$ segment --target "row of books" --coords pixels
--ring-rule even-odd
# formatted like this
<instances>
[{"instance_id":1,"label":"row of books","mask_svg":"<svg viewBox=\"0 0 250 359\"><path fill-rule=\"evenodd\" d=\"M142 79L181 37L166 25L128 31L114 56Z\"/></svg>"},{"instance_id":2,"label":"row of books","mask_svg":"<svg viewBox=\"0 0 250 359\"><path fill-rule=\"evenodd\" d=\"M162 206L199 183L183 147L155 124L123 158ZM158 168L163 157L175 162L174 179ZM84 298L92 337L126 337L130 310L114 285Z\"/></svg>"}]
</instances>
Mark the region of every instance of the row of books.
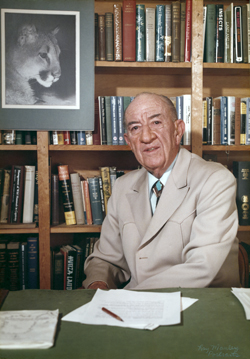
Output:
<instances>
[{"instance_id":1,"label":"row of books","mask_svg":"<svg viewBox=\"0 0 250 359\"><path fill-rule=\"evenodd\" d=\"M203 101L203 145L250 145L250 97L242 98L231 96L221 96L216 98L210 97L206 97Z\"/></svg>"},{"instance_id":2,"label":"row of books","mask_svg":"<svg viewBox=\"0 0 250 359\"><path fill-rule=\"evenodd\" d=\"M22 223L38 223L38 173L35 166L28 165L22 166L16 165L12 165L11 168L0 168L0 224L13 223L17 224Z\"/></svg>"},{"instance_id":3,"label":"row of books","mask_svg":"<svg viewBox=\"0 0 250 359\"><path fill-rule=\"evenodd\" d=\"M114 183L117 178L125 173L122 171L117 171L115 167L100 167L100 176L92 177L85 179L80 176L79 173L69 173L68 165L58 165L58 174L53 174L51 178L52 182L52 225L59 225L59 214L60 208L59 191L62 199L65 221L67 225L85 225L101 225L107 212L107 204L108 200L111 195Z\"/></svg>"},{"instance_id":4,"label":"row of books","mask_svg":"<svg viewBox=\"0 0 250 359\"><path fill-rule=\"evenodd\" d=\"M38 245L38 237L28 237L26 241L17 241L4 239L0 239L0 288L3 289L13 290L32 289L38 289L39 287Z\"/></svg>"},{"instance_id":5,"label":"row of books","mask_svg":"<svg viewBox=\"0 0 250 359\"><path fill-rule=\"evenodd\" d=\"M191 38L192 16L192 0L187 0L183 2L177 1L164 5L158 4L153 7L148 7L143 4L136 4L136 0L124 0L122 4L116 2L113 6L113 12L108 12L104 14L99 14L95 13L95 60L118 61L128 61L185 62L190 62L191 56Z\"/></svg>"},{"instance_id":6,"label":"row of books","mask_svg":"<svg viewBox=\"0 0 250 359\"><path fill-rule=\"evenodd\" d=\"M235 6L232 2L229 6L221 4L208 4L203 7L204 54L204 62L224 63L250 63L250 10L249 3L241 6Z\"/></svg>"},{"instance_id":7,"label":"row of books","mask_svg":"<svg viewBox=\"0 0 250 359\"><path fill-rule=\"evenodd\" d=\"M93 132L91 131L50 131L50 143L54 145L93 145Z\"/></svg>"},{"instance_id":8,"label":"row of books","mask_svg":"<svg viewBox=\"0 0 250 359\"><path fill-rule=\"evenodd\" d=\"M52 273L51 288L55 290L73 290L81 287L84 279L84 264L86 259L93 251L94 245L98 238L96 237L87 237L84 242L80 245L76 244L71 245L69 244L58 247L51 249L52 267Z\"/></svg>"},{"instance_id":9,"label":"row of books","mask_svg":"<svg viewBox=\"0 0 250 359\"><path fill-rule=\"evenodd\" d=\"M37 143L37 132L35 131L26 131L6 130L0 130L0 145L24 145L22 144L29 145L36 145Z\"/></svg>"}]
</instances>

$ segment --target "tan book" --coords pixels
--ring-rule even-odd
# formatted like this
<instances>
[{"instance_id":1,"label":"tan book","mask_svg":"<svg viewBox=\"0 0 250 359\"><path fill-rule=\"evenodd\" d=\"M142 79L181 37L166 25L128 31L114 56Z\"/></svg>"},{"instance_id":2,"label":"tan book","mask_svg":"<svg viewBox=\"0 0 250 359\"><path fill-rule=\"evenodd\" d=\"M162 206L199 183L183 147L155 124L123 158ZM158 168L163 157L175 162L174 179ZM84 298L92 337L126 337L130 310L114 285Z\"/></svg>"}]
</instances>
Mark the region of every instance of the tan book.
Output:
<instances>
[{"instance_id":1,"label":"tan book","mask_svg":"<svg viewBox=\"0 0 250 359\"><path fill-rule=\"evenodd\" d=\"M174 2L172 2L172 62L179 62L180 60L180 2L178 1Z\"/></svg>"},{"instance_id":2,"label":"tan book","mask_svg":"<svg viewBox=\"0 0 250 359\"><path fill-rule=\"evenodd\" d=\"M24 194L23 211L23 223L31 223L33 222L34 202L35 180L35 166L31 166L27 165L25 167Z\"/></svg>"},{"instance_id":3,"label":"tan book","mask_svg":"<svg viewBox=\"0 0 250 359\"><path fill-rule=\"evenodd\" d=\"M99 44L99 58L101 61L105 61L106 59L106 46L105 29L105 15L99 15L98 20L98 26Z\"/></svg>"},{"instance_id":4,"label":"tan book","mask_svg":"<svg viewBox=\"0 0 250 359\"><path fill-rule=\"evenodd\" d=\"M103 187L104 199L105 211L107 215L107 204L109 199L111 195L111 186L110 175L110 171L109 167L101 167L100 170L102 179Z\"/></svg>"},{"instance_id":5,"label":"tan book","mask_svg":"<svg viewBox=\"0 0 250 359\"><path fill-rule=\"evenodd\" d=\"M76 223L79 225L85 224L84 213L83 205L83 201L82 194L80 177L78 173L71 173L70 175L72 192L73 196L74 207L75 211Z\"/></svg>"},{"instance_id":6,"label":"tan book","mask_svg":"<svg viewBox=\"0 0 250 359\"><path fill-rule=\"evenodd\" d=\"M117 61L122 61L122 5L120 4L114 4L113 8L114 20L114 60Z\"/></svg>"}]
</instances>

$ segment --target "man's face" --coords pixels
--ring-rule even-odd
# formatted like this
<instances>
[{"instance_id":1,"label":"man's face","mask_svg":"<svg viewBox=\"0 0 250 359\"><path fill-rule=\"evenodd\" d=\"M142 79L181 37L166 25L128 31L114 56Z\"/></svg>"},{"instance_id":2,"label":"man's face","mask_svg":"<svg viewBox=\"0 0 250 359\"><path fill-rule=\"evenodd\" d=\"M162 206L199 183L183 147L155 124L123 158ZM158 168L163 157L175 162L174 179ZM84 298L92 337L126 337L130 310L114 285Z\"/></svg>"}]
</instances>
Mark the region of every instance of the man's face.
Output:
<instances>
[{"instance_id":1,"label":"man's face","mask_svg":"<svg viewBox=\"0 0 250 359\"><path fill-rule=\"evenodd\" d=\"M178 152L179 146L185 127L184 122L181 120L172 121L168 107L164 101L156 95L144 94L132 101L127 110L126 115L127 132L124 136L127 143L131 148L140 164L156 177L160 178L167 169L170 166Z\"/></svg>"}]
</instances>

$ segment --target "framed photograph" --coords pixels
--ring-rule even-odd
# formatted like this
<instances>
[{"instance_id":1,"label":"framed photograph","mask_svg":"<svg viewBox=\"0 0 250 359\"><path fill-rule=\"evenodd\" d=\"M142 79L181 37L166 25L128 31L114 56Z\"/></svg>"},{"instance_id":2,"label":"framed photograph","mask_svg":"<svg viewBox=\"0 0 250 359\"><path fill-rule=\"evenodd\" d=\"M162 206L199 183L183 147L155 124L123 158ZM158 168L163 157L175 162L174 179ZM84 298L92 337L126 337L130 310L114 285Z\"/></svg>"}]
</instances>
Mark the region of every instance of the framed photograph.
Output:
<instances>
[{"instance_id":1,"label":"framed photograph","mask_svg":"<svg viewBox=\"0 0 250 359\"><path fill-rule=\"evenodd\" d=\"M94 130L94 0L39 0L35 1L31 0L1 0L1 92L0 129L33 130Z\"/></svg>"}]
</instances>

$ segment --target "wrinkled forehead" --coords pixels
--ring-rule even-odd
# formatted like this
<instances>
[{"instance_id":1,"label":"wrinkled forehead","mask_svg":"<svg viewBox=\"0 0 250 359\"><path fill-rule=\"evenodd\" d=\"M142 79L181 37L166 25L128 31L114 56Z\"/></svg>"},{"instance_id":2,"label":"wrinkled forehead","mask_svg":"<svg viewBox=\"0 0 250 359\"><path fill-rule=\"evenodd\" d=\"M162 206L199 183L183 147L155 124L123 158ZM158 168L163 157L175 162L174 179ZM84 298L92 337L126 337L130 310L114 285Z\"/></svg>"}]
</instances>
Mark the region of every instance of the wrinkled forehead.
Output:
<instances>
[{"instance_id":1,"label":"wrinkled forehead","mask_svg":"<svg viewBox=\"0 0 250 359\"><path fill-rule=\"evenodd\" d=\"M136 120L151 118L153 116L157 114L162 115L167 117L168 107L166 103L159 97L151 95L152 96L145 95L141 95L133 100L127 109L126 114L126 122L129 122L131 119Z\"/></svg>"}]
</instances>

